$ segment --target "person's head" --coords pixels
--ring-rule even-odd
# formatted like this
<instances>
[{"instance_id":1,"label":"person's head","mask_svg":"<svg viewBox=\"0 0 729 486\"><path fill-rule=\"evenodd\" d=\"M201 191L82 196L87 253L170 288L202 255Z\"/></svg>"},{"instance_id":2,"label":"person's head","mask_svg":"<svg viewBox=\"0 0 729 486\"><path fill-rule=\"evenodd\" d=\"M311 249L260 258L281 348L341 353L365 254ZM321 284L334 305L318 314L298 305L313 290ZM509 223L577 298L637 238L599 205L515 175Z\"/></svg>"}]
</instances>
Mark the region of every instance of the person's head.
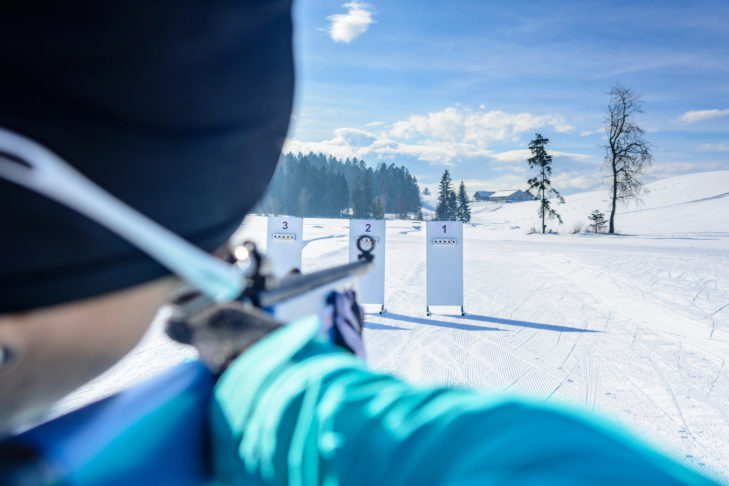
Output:
<instances>
[{"instance_id":1,"label":"person's head","mask_svg":"<svg viewBox=\"0 0 729 486\"><path fill-rule=\"evenodd\" d=\"M270 2L137 3L101 4L70 1L43 15L30 7L0 7L0 57L5 75L0 78L0 128L11 130L44 146L121 201L208 252L224 244L265 189L275 167L288 126L293 92L290 1ZM0 435L38 414L52 402L107 368L134 346L176 282L167 268L112 232L75 211L0 177ZM11 148L0 146L0 158L21 159ZM79 16L79 4L93 13Z\"/></svg>"}]
</instances>

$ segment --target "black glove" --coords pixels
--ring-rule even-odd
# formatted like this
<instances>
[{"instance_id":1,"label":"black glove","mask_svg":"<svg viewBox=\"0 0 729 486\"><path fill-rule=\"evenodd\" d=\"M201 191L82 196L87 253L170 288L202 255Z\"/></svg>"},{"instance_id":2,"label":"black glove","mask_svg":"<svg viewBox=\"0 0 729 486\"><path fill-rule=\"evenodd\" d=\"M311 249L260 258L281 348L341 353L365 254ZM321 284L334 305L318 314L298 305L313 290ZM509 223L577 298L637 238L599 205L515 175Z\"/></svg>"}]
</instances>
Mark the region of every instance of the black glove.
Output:
<instances>
[{"instance_id":1,"label":"black glove","mask_svg":"<svg viewBox=\"0 0 729 486\"><path fill-rule=\"evenodd\" d=\"M191 288L184 288L174 294L167 308L169 313L166 325L166 333L175 341L192 345L198 350L201 360L215 373L221 372L239 355L268 334L283 326L278 321L251 305L236 301L222 303L213 301Z\"/></svg>"},{"instance_id":2,"label":"black glove","mask_svg":"<svg viewBox=\"0 0 729 486\"><path fill-rule=\"evenodd\" d=\"M249 304L236 301L220 303L216 302L190 287L185 287L173 295L166 309L166 332L170 338L181 343L193 345L198 351L201 359L213 372L221 372L236 358L259 340L284 325L268 314ZM356 301L356 294L351 290L344 293L333 292L327 301L333 308L332 314L324 319L322 333L328 333L333 342L364 359L366 355L362 334L364 326L364 313Z\"/></svg>"}]
</instances>

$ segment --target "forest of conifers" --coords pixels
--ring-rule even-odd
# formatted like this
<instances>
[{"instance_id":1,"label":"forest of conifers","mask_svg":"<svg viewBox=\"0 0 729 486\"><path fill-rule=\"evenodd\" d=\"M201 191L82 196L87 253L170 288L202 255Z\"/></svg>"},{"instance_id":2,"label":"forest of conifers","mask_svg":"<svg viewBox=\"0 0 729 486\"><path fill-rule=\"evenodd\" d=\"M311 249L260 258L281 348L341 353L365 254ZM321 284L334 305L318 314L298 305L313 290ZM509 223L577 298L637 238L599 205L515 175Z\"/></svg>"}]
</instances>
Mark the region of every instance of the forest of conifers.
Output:
<instances>
[{"instance_id":1,"label":"forest of conifers","mask_svg":"<svg viewBox=\"0 0 729 486\"><path fill-rule=\"evenodd\" d=\"M265 195L255 211L260 214L277 214L306 217L327 217L382 218L386 213L401 216L419 213L421 206L419 189L416 178L403 166L381 164L374 169L366 165L364 161L350 158L342 161L331 156L311 153L307 155L287 153L283 155Z\"/></svg>"}]
</instances>

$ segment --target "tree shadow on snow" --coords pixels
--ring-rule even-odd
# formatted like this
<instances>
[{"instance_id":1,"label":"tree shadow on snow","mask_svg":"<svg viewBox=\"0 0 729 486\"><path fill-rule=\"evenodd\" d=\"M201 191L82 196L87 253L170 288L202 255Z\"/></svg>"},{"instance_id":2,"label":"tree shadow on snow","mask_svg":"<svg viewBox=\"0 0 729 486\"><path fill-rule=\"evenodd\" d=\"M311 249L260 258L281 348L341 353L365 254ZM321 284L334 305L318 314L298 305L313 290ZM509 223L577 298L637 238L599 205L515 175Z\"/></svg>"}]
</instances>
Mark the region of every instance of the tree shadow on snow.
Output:
<instances>
[{"instance_id":1,"label":"tree shadow on snow","mask_svg":"<svg viewBox=\"0 0 729 486\"><path fill-rule=\"evenodd\" d=\"M442 321L433 319L401 315L402 314L386 313L383 317L396 320L414 323L462 330L475 331L503 331L503 329L493 327L489 327L467 324L466 323Z\"/></svg>"},{"instance_id":2,"label":"tree shadow on snow","mask_svg":"<svg viewBox=\"0 0 729 486\"><path fill-rule=\"evenodd\" d=\"M467 314L464 318L491 323L530 328L558 332L574 332L597 333L602 331L583 329L567 326L555 325L532 322L515 320L493 317L470 314Z\"/></svg>"}]
</instances>

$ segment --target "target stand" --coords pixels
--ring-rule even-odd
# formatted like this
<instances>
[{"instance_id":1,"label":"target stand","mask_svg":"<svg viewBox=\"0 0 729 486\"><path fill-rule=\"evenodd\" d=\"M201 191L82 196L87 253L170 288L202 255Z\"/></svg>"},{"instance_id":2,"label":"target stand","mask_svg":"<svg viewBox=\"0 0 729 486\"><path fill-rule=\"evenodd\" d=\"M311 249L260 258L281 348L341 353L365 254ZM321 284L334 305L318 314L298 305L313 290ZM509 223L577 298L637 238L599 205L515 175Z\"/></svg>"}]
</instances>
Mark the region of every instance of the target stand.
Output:
<instances>
[{"instance_id":1,"label":"target stand","mask_svg":"<svg viewBox=\"0 0 729 486\"><path fill-rule=\"evenodd\" d=\"M374 259L374 270L358 279L358 301L363 304L380 304L380 314L384 313L385 277L386 231L386 220L351 220L349 231L349 262L357 261L358 255L361 253L357 246L358 239L362 236L369 236L374 240L375 246L372 252Z\"/></svg>"},{"instance_id":2,"label":"target stand","mask_svg":"<svg viewBox=\"0 0 729 486\"><path fill-rule=\"evenodd\" d=\"M297 271L301 271L302 261L303 239L303 219L296 217L269 217L267 224L267 242L266 253L273 265L273 273L276 277L280 278L286 275L293 270Z\"/></svg>"},{"instance_id":3,"label":"target stand","mask_svg":"<svg viewBox=\"0 0 729 486\"><path fill-rule=\"evenodd\" d=\"M431 316L431 306L456 306L460 308L461 316L465 315L463 303L463 226L462 222L450 221L427 221L426 226L426 315Z\"/></svg>"}]
</instances>

